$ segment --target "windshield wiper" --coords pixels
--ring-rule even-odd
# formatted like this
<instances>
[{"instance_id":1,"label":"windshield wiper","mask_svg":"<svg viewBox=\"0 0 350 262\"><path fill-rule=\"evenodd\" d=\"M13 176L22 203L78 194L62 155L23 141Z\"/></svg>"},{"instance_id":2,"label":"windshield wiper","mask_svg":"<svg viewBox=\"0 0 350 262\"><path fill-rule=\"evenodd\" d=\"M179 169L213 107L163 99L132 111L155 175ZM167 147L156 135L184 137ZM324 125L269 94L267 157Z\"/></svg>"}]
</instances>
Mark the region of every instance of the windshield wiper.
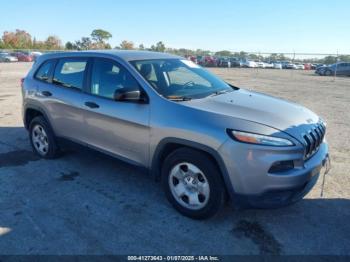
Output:
<instances>
[{"instance_id":1,"label":"windshield wiper","mask_svg":"<svg viewBox=\"0 0 350 262\"><path fill-rule=\"evenodd\" d=\"M173 101L189 101L193 99L191 97L183 96L169 96L165 97Z\"/></svg>"}]
</instances>

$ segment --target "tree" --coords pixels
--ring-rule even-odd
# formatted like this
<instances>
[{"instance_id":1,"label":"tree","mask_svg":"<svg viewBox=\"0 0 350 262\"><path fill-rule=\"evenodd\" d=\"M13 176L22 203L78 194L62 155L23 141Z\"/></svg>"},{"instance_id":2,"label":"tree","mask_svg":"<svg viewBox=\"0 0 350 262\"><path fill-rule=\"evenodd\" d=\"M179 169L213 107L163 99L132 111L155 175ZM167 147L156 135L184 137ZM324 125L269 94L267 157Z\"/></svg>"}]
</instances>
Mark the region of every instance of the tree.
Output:
<instances>
[{"instance_id":1,"label":"tree","mask_svg":"<svg viewBox=\"0 0 350 262\"><path fill-rule=\"evenodd\" d=\"M61 40L56 36L50 36L46 39L45 44L46 48L49 50L57 50L62 48Z\"/></svg>"},{"instance_id":2,"label":"tree","mask_svg":"<svg viewBox=\"0 0 350 262\"><path fill-rule=\"evenodd\" d=\"M140 50L145 50L145 48L143 44L140 44L138 48Z\"/></svg>"},{"instance_id":3,"label":"tree","mask_svg":"<svg viewBox=\"0 0 350 262\"><path fill-rule=\"evenodd\" d=\"M159 41L155 46L153 45L151 46L151 50L154 51L160 52L164 52L166 48L163 42L161 41Z\"/></svg>"},{"instance_id":4,"label":"tree","mask_svg":"<svg viewBox=\"0 0 350 262\"><path fill-rule=\"evenodd\" d=\"M92 42L90 38L88 37L82 37L81 40L79 40L75 42L75 46L76 46L78 50L87 50L91 48Z\"/></svg>"},{"instance_id":5,"label":"tree","mask_svg":"<svg viewBox=\"0 0 350 262\"><path fill-rule=\"evenodd\" d=\"M221 50L223 51L219 51L214 54L217 56L231 56L232 54L230 51L226 50Z\"/></svg>"},{"instance_id":6,"label":"tree","mask_svg":"<svg viewBox=\"0 0 350 262\"><path fill-rule=\"evenodd\" d=\"M69 50L73 50L77 49L76 45L69 41L65 44L65 49Z\"/></svg>"},{"instance_id":7,"label":"tree","mask_svg":"<svg viewBox=\"0 0 350 262\"><path fill-rule=\"evenodd\" d=\"M123 40L120 45L120 47L121 49L130 50L134 49L134 43L131 41Z\"/></svg>"},{"instance_id":8,"label":"tree","mask_svg":"<svg viewBox=\"0 0 350 262\"><path fill-rule=\"evenodd\" d=\"M338 57L338 61L345 62L350 62L350 55L341 55Z\"/></svg>"},{"instance_id":9,"label":"tree","mask_svg":"<svg viewBox=\"0 0 350 262\"><path fill-rule=\"evenodd\" d=\"M337 62L337 58L334 56L327 56L323 59L323 63L326 64L333 64Z\"/></svg>"},{"instance_id":10,"label":"tree","mask_svg":"<svg viewBox=\"0 0 350 262\"><path fill-rule=\"evenodd\" d=\"M3 34L2 38L3 44L5 48L22 49L27 49L31 48L32 44L31 35L25 31L23 30L16 29L16 31L15 32L11 32L5 31Z\"/></svg>"},{"instance_id":11,"label":"tree","mask_svg":"<svg viewBox=\"0 0 350 262\"><path fill-rule=\"evenodd\" d=\"M196 55L201 56L206 56L211 54L212 53L208 50L197 49L195 52Z\"/></svg>"},{"instance_id":12,"label":"tree","mask_svg":"<svg viewBox=\"0 0 350 262\"><path fill-rule=\"evenodd\" d=\"M260 60L258 61L263 60L263 56L254 54L249 54L248 57L249 59L254 60Z\"/></svg>"},{"instance_id":13,"label":"tree","mask_svg":"<svg viewBox=\"0 0 350 262\"><path fill-rule=\"evenodd\" d=\"M94 40L96 42L102 43L109 40L112 36L112 34L107 31L100 29L96 29L92 31L91 36L92 40Z\"/></svg>"}]
</instances>

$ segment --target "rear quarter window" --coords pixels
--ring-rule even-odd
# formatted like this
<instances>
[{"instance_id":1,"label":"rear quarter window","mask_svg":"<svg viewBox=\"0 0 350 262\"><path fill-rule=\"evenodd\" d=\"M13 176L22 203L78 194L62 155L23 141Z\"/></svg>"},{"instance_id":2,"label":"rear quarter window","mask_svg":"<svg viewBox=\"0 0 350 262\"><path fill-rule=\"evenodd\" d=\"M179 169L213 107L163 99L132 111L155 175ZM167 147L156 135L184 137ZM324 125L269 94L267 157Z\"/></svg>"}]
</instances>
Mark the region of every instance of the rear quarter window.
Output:
<instances>
[{"instance_id":1,"label":"rear quarter window","mask_svg":"<svg viewBox=\"0 0 350 262\"><path fill-rule=\"evenodd\" d=\"M40 66L35 75L35 79L42 81L48 82L52 73L52 71L54 66L54 62L53 60L49 60L45 62Z\"/></svg>"}]
</instances>

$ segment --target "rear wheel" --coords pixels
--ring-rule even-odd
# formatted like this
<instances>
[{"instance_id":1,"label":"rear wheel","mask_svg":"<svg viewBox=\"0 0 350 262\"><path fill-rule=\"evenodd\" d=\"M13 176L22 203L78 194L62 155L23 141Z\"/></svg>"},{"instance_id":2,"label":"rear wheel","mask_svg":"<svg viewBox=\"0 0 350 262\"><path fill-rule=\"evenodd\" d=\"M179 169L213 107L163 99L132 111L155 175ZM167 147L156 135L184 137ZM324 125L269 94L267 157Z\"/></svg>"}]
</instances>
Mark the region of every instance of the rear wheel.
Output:
<instances>
[{"instance_id":1,"label":"rear wheel","mask_svg":"<svg viewBox=\"0 0 350 262\"><path fill-rule=\"evenodd\" d=\"M58 155L59 151L53 132L51 128L43 116L36 117L30 122L29 129L30 142L35 153L41 157L49 159L56 158Z\"/></svg>"},{"instance_id":2,"label":"rear wheel","mask_svg":"<svg viewBox=\"0 0 350 262\"><path fill-rule=\"evenodd\" d=\"M165 193L170 203L183 215L196 219L203 219L208 218L216 214L224 203L225 195L224 186L221 179L221 174L212 159L205 154L195 150L187 148L181 148L176 150L165 159L162 169L162 182Z\"/></svg>"}]
</instances>

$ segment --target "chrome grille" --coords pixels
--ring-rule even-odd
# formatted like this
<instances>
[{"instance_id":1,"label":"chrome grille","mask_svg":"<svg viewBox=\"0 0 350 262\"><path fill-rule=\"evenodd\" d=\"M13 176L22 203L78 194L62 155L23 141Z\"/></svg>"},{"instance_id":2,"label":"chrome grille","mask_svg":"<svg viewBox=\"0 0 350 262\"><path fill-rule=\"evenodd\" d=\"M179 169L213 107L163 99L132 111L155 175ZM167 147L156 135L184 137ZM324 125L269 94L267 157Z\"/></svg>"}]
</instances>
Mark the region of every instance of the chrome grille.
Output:
<instances>
[{"instance_id":1,"label":"chrome grille","mask_svg":"<svg viewBox=\"0 0 350 262\"><path fill-rule=\"evenodd\" d=\"M324 124L323 123L319 123L313 127L305 134L303 136L305 144L305 154L303 158L308 159L314 155L318 150L324 138L326 132L326 128Z\"/></svg>"}]
</instances>

